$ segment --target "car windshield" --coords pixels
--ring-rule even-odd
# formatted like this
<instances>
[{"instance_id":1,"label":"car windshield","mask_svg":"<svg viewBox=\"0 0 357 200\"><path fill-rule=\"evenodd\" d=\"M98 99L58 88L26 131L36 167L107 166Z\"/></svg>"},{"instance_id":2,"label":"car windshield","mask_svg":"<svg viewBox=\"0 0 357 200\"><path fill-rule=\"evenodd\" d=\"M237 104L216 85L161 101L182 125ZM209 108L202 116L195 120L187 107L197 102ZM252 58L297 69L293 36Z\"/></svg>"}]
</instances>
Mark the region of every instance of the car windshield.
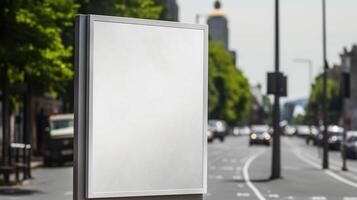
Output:
<instances>
[{"instance_id":1,"label":"car windshield","mask_svg":"<svg viewBox=\"0 0 357 200\"><path fill-rule=\"evenodd\" d=\"M216 120L209 120L208 122L208 126L209 130L212 130L221 131L225 129L225 125L224 121Z\"/></svg>"},{"instance_id":2,"label":"car windshield","mask_svg":"<svg viewBox=\"0 0 357 200\"><path fill-rule=\"evenodd\" d=\"M348 142L357 142L357 136L352 136L348 138Z\"/></svg>"},{"instance_id":3,"label":"car windshield","mask_svg":"<svg viewBox=\"0 0 357 200\"><path fill-rule=\"evenodd\" d=\"M53 130L61 129L65 128L72 127L74 126L74 120L72 119L60 119L62 120L57 120L51 121L50 126L52 131Z\"/></svg>"},{"instance_id":4,"label":"car windshield","mask_svg":"<svg viewBox=\"0 0 357 200\"><path fill-rule=\"evenodd\" d=\"M262 135L262 134L266 133L266 131L260 130L254 130L253 132L258 135Z\"/></svg>"},{"instance_id":5,"label":"car windshield","mask_svg":"<svg viewBox=\"0 0 357 200\"><path fill-rule=\"evenodd\" d=\"M343 133L341 132L329 132L329 135L332 136L342 136Z\"/></svg>"}]
</instances>

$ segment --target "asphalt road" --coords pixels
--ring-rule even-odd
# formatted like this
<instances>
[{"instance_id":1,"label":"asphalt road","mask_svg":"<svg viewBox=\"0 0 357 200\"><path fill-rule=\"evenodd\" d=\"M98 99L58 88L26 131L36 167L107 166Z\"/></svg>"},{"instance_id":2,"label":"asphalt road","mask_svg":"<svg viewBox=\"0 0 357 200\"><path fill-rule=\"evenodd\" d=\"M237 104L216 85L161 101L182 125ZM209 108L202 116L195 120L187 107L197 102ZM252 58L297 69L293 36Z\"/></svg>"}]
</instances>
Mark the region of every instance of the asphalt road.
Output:
<instances>
[{"instance_id":1,"label":"asphalt road","mask_svg":"<svg viewBox=\"0 0 357 200\"><path fill-rule=\"evenodd\" d=\"M327 199L338 200L357 200L357 161L352 160L348 160L349 172L341 172L341 159L340 152L336 151L330 151L330 164L331 170L320 170L321 160L319 157L320 152L317 147L307 146L302 138L282 138L282 178L280 179L271 181L269 178L271 173L271 147L261 146L248 147L248 137L237 137L235 138L229 138L223 145L218 142L209 145L208 164L208 189L207 200L232 199L257 199L261 200L270 199L305 200L323 200Z\"/></svg>"},{"instance_id":2,"label":"asphalt road","mask_svg":"<svg viewBox=\"0 0 357 200\"><path fill-rule=\"evenodd\" d=\"M205 197L206 200L257 199L262 200L269 199L306 200L323 200L327 199L336 200L357 200L357 161L348 161L349 172L341 172L341 160L339 151L330 152L330 160L331 170L320 170L320 163L319 152L317 147L307 146L301 138L282 138L282 178L274 181L269 180L271 168L271 148L264 146L248 147L248 137L230 137L223 143L216 141L208 145L208 193ZM0 187L0 200L72 200L72 166L66 167L34 169L33 173L34 179L26 183L22 186L12 187Z\"/></svg>"}]
</instances>

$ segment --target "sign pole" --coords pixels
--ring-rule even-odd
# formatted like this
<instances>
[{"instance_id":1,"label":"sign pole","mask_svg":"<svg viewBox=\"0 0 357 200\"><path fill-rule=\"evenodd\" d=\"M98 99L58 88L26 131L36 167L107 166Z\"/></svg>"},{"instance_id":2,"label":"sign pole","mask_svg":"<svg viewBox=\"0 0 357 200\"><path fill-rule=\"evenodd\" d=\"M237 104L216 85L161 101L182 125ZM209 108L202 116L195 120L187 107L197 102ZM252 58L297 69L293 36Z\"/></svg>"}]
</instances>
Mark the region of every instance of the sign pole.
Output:
<instances>
[{"instance_id":1,"label":"sign pole","mask_svg":"<svg viewBox=\"0 0 357 200\"><path fill-rule=\"evenodd\" d=\"M279 74L280 62L280 47L279 20L279 0L275 0L275 72L276 74L275 83L276 92L274 96L274 101L273 120L273 124L274 132L273 136L272 157L272 170L271 179L277 179L281 177L281 168L280 135L280 124L279 126L280 118L280 80L281 78Z\"/></svg>"}]
</instances>

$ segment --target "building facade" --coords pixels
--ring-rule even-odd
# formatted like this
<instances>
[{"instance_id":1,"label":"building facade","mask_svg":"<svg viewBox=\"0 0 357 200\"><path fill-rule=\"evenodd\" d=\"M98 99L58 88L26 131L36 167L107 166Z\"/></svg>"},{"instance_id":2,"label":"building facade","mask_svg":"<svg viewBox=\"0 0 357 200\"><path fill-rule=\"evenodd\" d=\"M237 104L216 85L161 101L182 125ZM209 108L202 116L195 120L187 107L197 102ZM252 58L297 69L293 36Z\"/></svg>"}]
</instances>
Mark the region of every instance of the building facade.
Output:
<instances>
[{"instance_id":1,"label":"building facade","mask_svg":"<svg viewBox=\"0 0 357 200\"><path fill-rule=\"evenodd\" d=\"M207 23L209 27L209 39L215 42L222 44L225 50L229 52L232 58L233 63L236 64L236 53L234 50L230 50L229 47L229 34L228 21L222 9L221 10L221 5L220 1L216 0L214 4L214 9L207 19Z\"/></svg>"},{"instance_id":2,"label":"building facade","mask_svg":"<svg viewBox=\"0 0 357 200\"><path fill-rule=\"evenodd\" d=\"M160 19L168 21L179 21L179 8L177 3L176 0L158 0L158 2L162 3L164 7L164 9L161 15Z\"/></svg>"},{"instance_id":3,"label":"building facade","mask_svg":"<svg viewBox=\"0 0 357 200\"><path fill-rule=\"evenodd\" d=\"M342 70L349 73L350 75L350 98L346 99L345 101L344 108L345 120L348 124L350 126L349 128L353 130L357 130L357 45L354 45L351 49L350 51L345 48L342 54L340 55L341 59Z\"/></svg>"}]
</instances>

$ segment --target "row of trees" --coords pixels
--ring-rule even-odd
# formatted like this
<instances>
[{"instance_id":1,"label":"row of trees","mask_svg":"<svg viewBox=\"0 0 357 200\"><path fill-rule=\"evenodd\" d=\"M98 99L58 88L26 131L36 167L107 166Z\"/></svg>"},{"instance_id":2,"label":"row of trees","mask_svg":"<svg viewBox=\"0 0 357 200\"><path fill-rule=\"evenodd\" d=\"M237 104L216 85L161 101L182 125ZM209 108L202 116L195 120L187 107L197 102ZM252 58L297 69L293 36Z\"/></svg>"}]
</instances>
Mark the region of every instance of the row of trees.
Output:
<instances>
[{"instance_id":1,"label":"row of trees","mask_svg":"<svg viewBox=\"0 0 357 200\"><path fill-rule=\"evenodd\" d=\"M341 80L341 66L336 65L331 68L327 71L328 76L327 83L327 119L329 124L338 124L341 114L342 108L341 85L340 78ZM299 116L298 121L311 124L319 124L322 120L323 84L323 74L319 74L316 78L312 88L306 109L306 117Z\"/></svg>"},{"instance_id":2,"label":"row of trees","mask_svg":"<svg viewBox=\"0 0 357 200\"><path fill-rule=\"evenodd\" d=\"M67 111L73 111L73 18L79 13L87 13L153 19L159 19L165 8L158 0L111 0L101 1L79 0L0 0L0 61L1 81L0 85L2 93L3 111L3 121L5 128L8 123L8 117L10 112L23 108L26 117L30 111L31 99L35 96L47 96L64 101ZM248 118L251 107L251 96L247 79L243 76L242 72L235 67L229 54L222 46L211 42L209 46L209 118L215 118L224 119L233 124ZM31 128L25 127L25 131Z\"/></svg>"},{"instance_id":3,"label":"row of trees","mask_svg":"<svg viewBox=\"0 0 357 200\"><path fill-rule=\"evenodd\" d=\"M224 49L223 45L210 42L209 47L209 76L208 80L209 84L209 105L208 109L209 113L209 118L216 119L224 119L230 124L240 124L247 123L249 118L252 103L249 83L240 70L233 64L230 54L226 51Z\"/></svg>"}]
</instances>

